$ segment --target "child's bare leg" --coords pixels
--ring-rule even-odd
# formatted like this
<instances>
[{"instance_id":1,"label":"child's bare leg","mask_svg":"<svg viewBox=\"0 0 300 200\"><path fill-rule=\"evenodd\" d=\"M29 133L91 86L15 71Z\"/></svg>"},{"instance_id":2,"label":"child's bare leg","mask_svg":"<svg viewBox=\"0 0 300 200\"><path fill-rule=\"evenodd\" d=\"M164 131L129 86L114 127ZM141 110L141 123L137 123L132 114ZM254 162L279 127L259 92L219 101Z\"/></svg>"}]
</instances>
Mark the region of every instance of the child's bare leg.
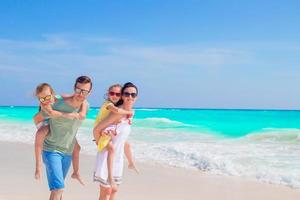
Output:
<instances>
[{"instance_id":1,"label":"child's bare leg","mask_svg":"<svg viewBox=\"0 0 300 200\"><path fill-rule=\"evenodd\" d=\"M108 180L111 185L112 188L116 188L116 185L113 178L113 165L114 151L114 147L112 141L110 141L107 146L106 149L107 147L108 155L107 161L108 173Z\"/></svg>"},{"instance_id":2,"label":"child's bare leg","mask_svg":"<svg viewBox=\"0 0 300 200\"><path fill-rule=\"evenodd\" d=\"M42 155L43 143L45 138L48 133L49 129L49 126L43 126L37 130L35 138L35 173L35 179L37 179L37 180L41 178L42 165L42 161L41 156Z\"/></svg>"},{"instance_id":3,"label":"child's bare leg","mask_svg":"<svg viewBox=\"0 0 300 200\"><path fill-rule=\"evenodd\" d=\"M81 178L79 171L79 155L81 147L80 146L77 141L76 139L76 141L73 152L72 157L73 172L71 176L74 179L78 180L80 184L85 185L82 179Z\"/></svg>"}]
</instances>

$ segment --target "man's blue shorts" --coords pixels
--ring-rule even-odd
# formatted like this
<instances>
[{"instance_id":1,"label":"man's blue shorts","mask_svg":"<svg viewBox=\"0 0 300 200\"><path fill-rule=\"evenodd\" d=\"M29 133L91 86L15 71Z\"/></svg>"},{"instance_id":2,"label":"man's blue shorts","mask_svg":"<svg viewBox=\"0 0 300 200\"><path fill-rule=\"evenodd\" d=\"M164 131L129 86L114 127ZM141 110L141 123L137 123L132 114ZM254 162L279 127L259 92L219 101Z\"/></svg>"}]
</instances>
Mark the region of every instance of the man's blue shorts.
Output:
<instances>
[{"instance_id":1,"label":"man's blue shorts","mask_svg":"<svg viewBox=\"0 0 300 200\"><path fill-rule=\"evenodd\" d=\"M70 167L72 159L71 155L59 152L53 152L43 151L42 155L46 170L49 188L51 191L64 188L64 180Z\"/></svg>"}]
</instances>

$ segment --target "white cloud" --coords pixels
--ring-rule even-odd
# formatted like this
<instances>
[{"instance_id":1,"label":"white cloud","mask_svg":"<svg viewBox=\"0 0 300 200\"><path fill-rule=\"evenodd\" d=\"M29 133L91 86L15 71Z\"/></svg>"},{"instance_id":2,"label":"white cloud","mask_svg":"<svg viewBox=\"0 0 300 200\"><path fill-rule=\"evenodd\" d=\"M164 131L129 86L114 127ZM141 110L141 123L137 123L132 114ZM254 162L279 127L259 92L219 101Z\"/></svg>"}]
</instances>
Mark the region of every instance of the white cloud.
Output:
<instances>
[{"instance_id":1,"label":"white cloud","mask_svg":"<svg viewBox=\"0 0 300 200\"><path fill-rule=\"evenodd\" d=\"M206 48L186 46L182 45L183 46L168 46L146 47L138 47L134 46L124 47L112 47L112 53L116 55L130 57L134 59L142 60L153 63L173 66L176 65L183 66L194 65L207 67L214 66L221 66L233 64L241 64L249 59L246 52L235 50L228 49Z\"/></svg>"},{"instance_id":2,"label":"white cloud","mask_svg":"<svg viewBox=\"0 0 300 200\"><path fill-rule=\"evenodd\" d=\"M59 34L43 35L39 40L25 41L0 38L0 77L6 79L7 85L12 86L9 91L18 91L18 87L29 88L34 88L37 83L43 81L48 81L60 91L69 91L75 77L82 74L91 75L95 83L94 102L98 103L99 99L109 84L117 82L121 83L130 80L136 83L142 87L141 94L148 98L140 98L141 105L156 106L191 106L218 107L221 98L224 106L250 104L248 99L259 99L257 97L269 90L270 85L279 90L264 101L274 102L284 91L287 97L293 91L285 89L298 83L299 79L293 75L300 71L297 65L290 66L288 71L283 67L273 68L277 61L272 58L282 59L282 64L289 65L289 57L286 56L285 60L280 57L284 50L295 50L296 45L269 45L244 43L227 45L223 44L198 44L190 45L183 44L163 45L159 44L153 45L142 44L124 39L105 37L67 35ZM284 81L285 86L276 85L280 72L286 72L280 77L291 82ZM277 105L290 105L289 98L284 101ZM292 58L293 63L299 63L299 56ZM242 95L245 90L248 98ZM151 94L157 94L154 98ZM246 91L245 87L251 89Z\"/></svg>"},{"instance_id":3,"label":"white cloud","mask_svg":"<svg viewBox=\"0 0 300 200\"><path fill-rule=\"evenodd\" d=\"M218 48L184 45L159 45L153 46L131 44L126 40L103 37L70 37L54 35L45 35L42 40L32 41L20 41L16 40L0 39L0 53L5 52L7 57L1 56L2 62L9 62L9 64L22 64L30 62L38 64L43 60L43 64L54 67L62 64L73 63L77 66L82 65L95 66L100 64L110 66L114 65L123 66L139 65L144 66L163 66L167 68L173 69L177 66L193 67L194 66L204 67L217 66L221 67L227 65L243 63L249 59L246 52L234 49ZM28 53L30 57L26 57Z\"/></svg>"}]
</instances>

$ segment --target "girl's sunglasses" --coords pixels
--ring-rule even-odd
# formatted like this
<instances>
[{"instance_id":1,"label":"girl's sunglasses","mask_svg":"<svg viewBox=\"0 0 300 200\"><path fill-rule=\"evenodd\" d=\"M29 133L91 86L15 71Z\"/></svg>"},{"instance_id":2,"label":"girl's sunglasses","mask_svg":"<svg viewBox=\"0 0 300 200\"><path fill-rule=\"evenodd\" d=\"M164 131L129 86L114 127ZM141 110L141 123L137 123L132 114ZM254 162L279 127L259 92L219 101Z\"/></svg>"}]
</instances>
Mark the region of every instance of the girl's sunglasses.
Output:
<instances>
[{"instance_id":1,"label":"girl's sunglasses","mask_svg":"<svg viewBox=\"0 0 300 200\"><path fill-rule=\"evenodd\" d=\"M110 96L114 96L119 97L121 96L121 93L117 93L110 91L109 94Z\"/></svg>"},{"instance_id":2,"label":"girl's sunglasses","mask_svg":"<svg viewBox=\"0 0 300 200\"><path fill-rule=\"evenodd\" d=\"M131 96L132 98L136 98L137 97L137 93L133 93L125 92L124 91L123 96L127 97Z\"/></svg>"},{"instance_id":3,"label":"girl's sunglasses","mask_svg":"<svg viewBox=\"0 0 300 200\"><path fill-rule=\"evenodd\" d=\"M48 95L44 97L40 97L39 100L41 103L45 103L43 102L50 100L52 96L53 95Z\"/></svg>"}]
</instances>

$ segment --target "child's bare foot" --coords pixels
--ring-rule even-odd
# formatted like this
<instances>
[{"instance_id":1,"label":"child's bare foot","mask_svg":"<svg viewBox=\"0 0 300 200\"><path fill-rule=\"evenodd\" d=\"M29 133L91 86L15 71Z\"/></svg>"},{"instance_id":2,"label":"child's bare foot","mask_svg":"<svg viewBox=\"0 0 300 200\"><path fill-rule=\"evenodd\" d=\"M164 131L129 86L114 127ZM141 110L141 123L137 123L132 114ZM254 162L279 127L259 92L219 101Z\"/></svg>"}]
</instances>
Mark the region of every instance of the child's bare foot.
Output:
<instances>
[{"instance_id":1,"label":"child's bare foot","mask_svg":"<svg viewBox=\"0 0 300 200\"><path fill-rule=\"evenodd\" d=\"M134 163L129 163L128 166L128 168L134 170L138 175L139 173L139 171L136 167Z\"/></svg>"},{"instance_id":2,"label":"child's bare foot","mask_svg":"<svg viewBox=\"0 0 300 200\"><path fill-rule=\"evenodd\" d=\"M37 167L35 171L35 178L36 180L40 180L41 178L41 167Z\"/></svg>"},{"instance_id":3,"label":"child's bare foot","mask_svg":"<svg viewBox=\"0 0 300 200\"><path fill-rule=\"evenodd\" d=\"M76 179L78 181L79 181L80 184L84 186L85 184L81 178L79 173L77 172L78 173L74 172L73 173L71 176L71 178Z\"/></svg>"}]
</instances>

